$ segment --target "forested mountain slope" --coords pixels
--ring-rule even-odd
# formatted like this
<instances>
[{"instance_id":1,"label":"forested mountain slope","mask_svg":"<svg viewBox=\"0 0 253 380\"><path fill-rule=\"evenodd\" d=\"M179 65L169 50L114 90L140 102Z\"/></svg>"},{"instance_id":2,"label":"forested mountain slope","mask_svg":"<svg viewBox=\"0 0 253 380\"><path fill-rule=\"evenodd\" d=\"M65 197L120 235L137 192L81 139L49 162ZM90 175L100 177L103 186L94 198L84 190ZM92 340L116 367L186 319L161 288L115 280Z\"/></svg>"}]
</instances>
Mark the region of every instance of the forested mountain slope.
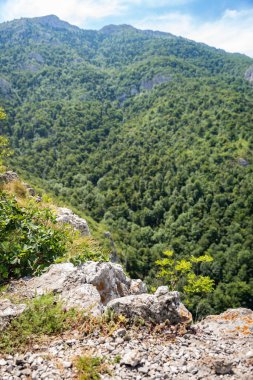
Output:
<instances>
[{"instance_id":1,"label":"forested mountain slope","mask_svg":"<svg viewBox=\"0 0 253 380\"><path fill-rule=\"evenodd\" d=\"M122 259L130 275L143 278L153 284L156 271L155 263L165 249L171 248L179 258L208 253L215 259L209 266L201 265L198 272L209 275L216 281L216 291L201 303L203 312L220 311L232 306L253 306L253 285L252 281L253 251L253 175L253 87L244 75L253 63L253 59L237 54L232 54L165 33L138 30L128 25L104 27L101 31L85 31L61 21L55 15L41 18L17 20L0 25L0 100L8 115L8 120L1 123L2 133L9 135L15 151L11 164L14 169L35 180L61 198L66 199L74 206L87 212L98 221L105 221L112 232ZM196 296L195 307L201 300Z\"/></svg>"}]
</instances>

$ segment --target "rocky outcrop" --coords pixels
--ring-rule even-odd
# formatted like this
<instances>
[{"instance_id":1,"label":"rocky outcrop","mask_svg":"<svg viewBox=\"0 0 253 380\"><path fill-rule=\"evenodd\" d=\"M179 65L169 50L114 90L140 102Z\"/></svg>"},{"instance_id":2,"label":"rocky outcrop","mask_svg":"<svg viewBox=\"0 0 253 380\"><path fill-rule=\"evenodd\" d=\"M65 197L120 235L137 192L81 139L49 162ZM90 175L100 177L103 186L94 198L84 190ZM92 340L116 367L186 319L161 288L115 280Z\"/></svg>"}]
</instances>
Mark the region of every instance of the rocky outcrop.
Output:
<instances>
[{"instance_id":1,"label":"rocky outcrop","mask_svg":"<svg viewBox=\"0 0 253 380\"><path fill-rule=\"evenodd\" d=\"M178 292L170 292L167 286L163 286L158 288L154 294L143 294L124 297L112 300L108 303L107 308L112 310L118 314L124 315L131 319L142 319L159 324L163 322L168 321L172 326L181 323L192 323L192 317L190 313L180 301L179 294Z\"/></svg>"},{"instance_id":2,"label":"rocky outcrop","mask_svg":"<svg viewBox=\"0 0 253 380\"><path fill-rule=\"evenodd\" d=\"M0 184L1 182L4 183L10 183L8 182L19 180L19 178L17 174L17 173L10 171L8 171L2 174L0 174Z\"/></svg>"},{"instance_id":3,"label":"rocky outcrop","mask_svg":"<svg viewBox=\"0 0 253 380\"><path fill-rule=\"evenodd\" d=\"M60 223L65 224L69 224L73 226L74 228L80 232L82 236L89 236L90 234L89 228L87 223L86 220L81 218L75 214L70 209L66 208L57 208L56 212L57 216L56 220Z\"/></svg>"},{"instance_id":4,"label":"rocky outcrop","mask_svg":"<svg viewBox=\"0 0 253 380\"><path fill-rule=\"evenodd\" d=\"M249 309L243 308L236 309L229 309L225 312L219 315L212 315L207 317L202 321L195 326L200 330L202 329L207 332L214 334L219 337L229 336L234 337L241 337L251 335L253 336L253 311Z\"/></svg>"},{"instance_id":5,"label":"rocky outcrop","mask_svg":"<svg viewBox=\"0 0 253 380\"><path fill-rule=\"evenodd\" d=\"M18 316L19 315L25 310L26 306L27 305L21 304L17 304L19 305L14 304L8 299L2 299L4 300L0 300L0 331L4 329L6 326L13 318Z\"/></svg>"},{"instance_id":6,"label":"rocky outcrop","mask_svg":"<svg viewBox=\"0 0 253 380\"><path fill-rule=\"evenodd\" d=\"M19 282L13 285L11 291L27 297L32 297L36 295L41 295L50 292L57 293L68 307L80 307L96 315L102 314L104 307L107 303L115 298L123 297L134 294L140 294L147 291L145 284L140 280L132 280L126 276L121 265L115 264L108 262L93 262L91 261L77 267L70 263L55 264L49 267L48 271L40 276L26 281Z\"/></svg>"},{"instance_id":7,"label":"rocky outcrop","mask_svg":"<svg viewBox=\"0 0 253 380\"><path fill-rule=\"evenodd\" d=\"M171 75L157 74L151 79L147 80L142 80L140 86L140 90L148 90L148 91L152 90L154 86L172 81L172 77Z\"/></svg>"},{"instance_id":8,"label":"rocky outcrop","mask_svg":"<svg viewBox=\"0 0 253 380\"><path fill-rule=\"evenodd\" d=\"M131 319L140 319L158 324L166 321L173 326L182 323L188 324L192 322L192 316L180 301L179 292L170 292L167 286L160 287L154 294L148 294L145 284L140 280L132 280L126 276L121 265L108 262L94 262L90 261L80 266L76 267L71 263L54 264L49 268L47 272L38 277L25 281L14 286L12 292L18 291L19 295L31 297L51 292L59 295L67 307L78 307L90 312L94 315L101 315L105 310L112 310L117 314L121 314Z\"/></svg>"},{"instance_id":9,"label":"rocky outcrop","mask_svg":"<svg viewBox=\"0 0 253 380\"><path fill-rule=\"evenodd\" d=\"M251 66L246 70L245 75L245 79L249 81L249 82L253 82L253 65Z\"/></svg>"}]
</instances>

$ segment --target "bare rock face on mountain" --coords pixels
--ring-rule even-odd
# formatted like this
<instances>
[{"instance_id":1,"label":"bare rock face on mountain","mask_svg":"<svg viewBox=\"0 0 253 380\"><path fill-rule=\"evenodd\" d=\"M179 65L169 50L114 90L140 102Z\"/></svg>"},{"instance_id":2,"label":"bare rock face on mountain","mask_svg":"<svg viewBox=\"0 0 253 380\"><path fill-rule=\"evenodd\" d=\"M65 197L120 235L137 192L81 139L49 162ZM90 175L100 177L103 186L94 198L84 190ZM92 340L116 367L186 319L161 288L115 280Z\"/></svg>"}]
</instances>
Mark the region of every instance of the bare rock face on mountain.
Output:
<instances>
[{"instance_id":1,"label":"bare rock face on mountain","mask_svg":"<svg viewBox=\"0 0 253 380\"><path fill-rule=\"evenodd\" d=\"M25 310L26 306L27 305L21 304L17 304L19 305L12 304L10 300L8 299L2 299L4 300L0 300L0 331L3 330L10 321L12 318L16 317L22 313Z\"/></svg>"},{"instance_id":2,"label":"bare rock face on mountain","mask_svg":"<svg viewBox=\"0 0 253 380\"><path fill-rule=\"evenodd\" d=\"M58 223L67 224L65 223L72 225L76 230L80 231L81 235L84 236L89 236L90 234L89 228L87 223L86 220L81 218L72 212L70 209L66 208L57 208L56 213L57 213L57 217L56 219Z\"/></svg>"},{"instance_id":3,"label":"bare rock face on mountain","mask_svg":"<svg viewBox=\"0 0 253 380\"><path fill-rule=\"evenodd\" d=\"M8 99L10 99L12 95L12 87L10 82L5 79L4 78L0 77L0 95L1 93Z\"/></svg>"},{"instance_id":4,"label":"bare rock face on mountain","mask_svg":"<svg viewBox=\"0 0 253 380\"><path fill-rule=\"evenodd\" d=\"M168 321L173 325L181 323L192 323L192 318L191 313L181 304L178 292L170 292L167 286L163 286L158 288L154 294L143 294L124 297L112 300L108 303L107 308L112 310L118 314L122 314L131 319L139 318L156 323L160 323Z\"/></svg>"},{"instance_id":5,"label":"bare rock face on mountain","mask_svg":"<svg viewBox=\"0 0 253 380\"><path fill-rule=\"evenodd\" d=\"M253 65L249 67L245 73L245 77L249 82L253 82Z\"/></svg>"}]
</instances>

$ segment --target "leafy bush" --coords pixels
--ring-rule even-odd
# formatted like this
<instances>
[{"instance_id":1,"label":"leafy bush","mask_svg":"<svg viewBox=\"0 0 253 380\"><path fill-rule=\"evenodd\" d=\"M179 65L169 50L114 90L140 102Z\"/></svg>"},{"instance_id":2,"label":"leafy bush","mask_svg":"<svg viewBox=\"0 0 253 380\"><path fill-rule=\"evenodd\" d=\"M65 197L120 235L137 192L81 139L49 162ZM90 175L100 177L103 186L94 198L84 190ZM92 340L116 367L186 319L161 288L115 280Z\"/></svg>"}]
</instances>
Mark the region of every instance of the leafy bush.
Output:
<instances>
[{"instance_id":1,"label":"leafy bush","mask_svg":"<svg viewBox=\"0 0 253 380\"><path fill-rule=\"evenodd\" d=\"M66 251L67 236L64 231L55 226L55 218L49 209L39 209L37 205L31 200L27 208L21 207L14 198L10 196L5 192L0 190L0 281L12 277L17 277L40 273L39 272L51 263L58 257L63 256Z\"/></svg>"}]
</instances>

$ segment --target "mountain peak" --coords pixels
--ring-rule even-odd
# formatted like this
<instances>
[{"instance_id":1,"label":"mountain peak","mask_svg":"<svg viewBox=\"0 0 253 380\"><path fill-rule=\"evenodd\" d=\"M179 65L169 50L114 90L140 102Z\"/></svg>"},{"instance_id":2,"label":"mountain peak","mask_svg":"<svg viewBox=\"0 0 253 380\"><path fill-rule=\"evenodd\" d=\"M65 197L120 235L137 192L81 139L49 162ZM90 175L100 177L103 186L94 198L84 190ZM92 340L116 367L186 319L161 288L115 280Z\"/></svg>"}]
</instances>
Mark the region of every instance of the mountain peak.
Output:
<instances>
[{"instance_id":1,"label":"mountain peak","mask_svg":"<svg viewBox=\"0 0 253 380\"><path fill-rule=\"evenodd\" d=\"M52 14L53 15L48 15L40 17L30 19L42 25L49 26L56 29L64 29L73 30L73 29L77 30L80 29L76 26L72 25L67 22L62 20L57 16Z\"/></svg>"},{"instance_id":2,"label":"mountain peak","mask_svg":"<svg viewBox=\"0 0 253 380\"><path fill-rule=\"evenodd\" d=\"M36 25L40 25L54 29L63 29L71 31L76 31L80 29L76 26L72 25L65 21L61 20L58 16L54 15L48 15L44 16L31 18L24 18L16 19L12 21L8 21L1 24L0 25L1 29L17 28L21 27L21 28L31 24Z\"/></svg>"}]
</instances>

